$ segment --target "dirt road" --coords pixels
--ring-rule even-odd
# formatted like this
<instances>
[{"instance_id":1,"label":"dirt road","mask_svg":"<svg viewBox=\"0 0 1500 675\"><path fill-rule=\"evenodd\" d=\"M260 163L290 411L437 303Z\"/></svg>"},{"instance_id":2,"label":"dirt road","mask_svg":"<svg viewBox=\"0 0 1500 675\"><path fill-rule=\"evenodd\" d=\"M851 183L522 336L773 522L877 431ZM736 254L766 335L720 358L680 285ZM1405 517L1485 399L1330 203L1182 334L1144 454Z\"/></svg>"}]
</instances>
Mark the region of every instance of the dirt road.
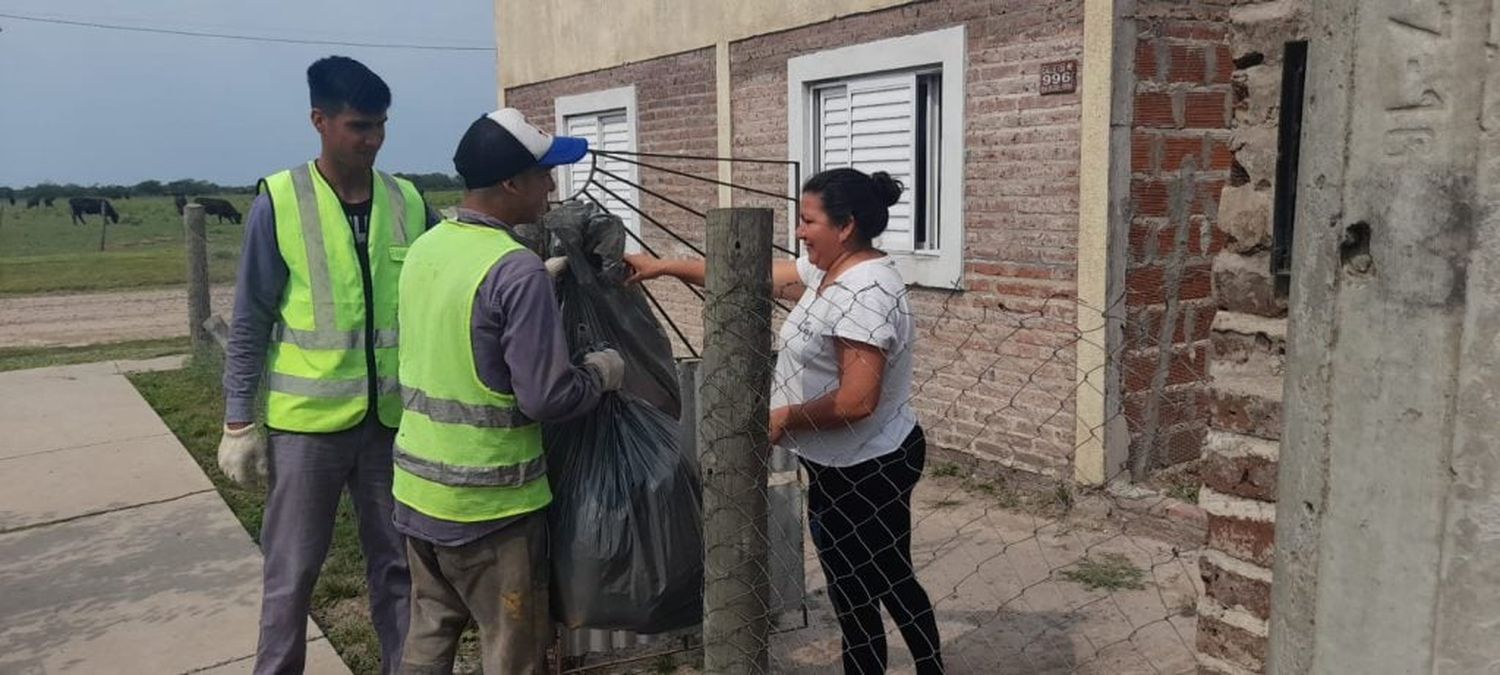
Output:
<instances>
[{"instance_id":1,"label":"dirt road","mask_svg":"<svg viewBox=\"0 0 1500 675\"><path fill-rule=\"evenodd\" d=\"M187 334L187 309L186 290L181 288L135 291L61 295L0 297L0 347L70 346L182 336ZM214 287L212 294L213 312L227 318L231 310L233 286Z\"/></svg>"}]
</instances>

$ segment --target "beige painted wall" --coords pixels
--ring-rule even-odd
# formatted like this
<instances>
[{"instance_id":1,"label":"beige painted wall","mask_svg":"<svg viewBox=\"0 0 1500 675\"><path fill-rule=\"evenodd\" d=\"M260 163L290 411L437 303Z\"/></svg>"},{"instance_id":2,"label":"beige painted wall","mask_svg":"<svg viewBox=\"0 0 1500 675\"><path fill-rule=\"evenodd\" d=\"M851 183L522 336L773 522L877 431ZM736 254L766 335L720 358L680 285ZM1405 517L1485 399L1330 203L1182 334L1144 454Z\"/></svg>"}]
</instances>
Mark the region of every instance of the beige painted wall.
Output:
<instances>
[{"instance_id":1,"label":"beige painted wall","mask_svg":"<svg viewBox=\"0 0 1500 675\"><path fill-rule=\"evenodd\" d=\"M906 4L914 0L547 0L495 0L496 31L499 54L499 88L513 87L621 65L855 14Z\"/></svg>"}]
</instances>

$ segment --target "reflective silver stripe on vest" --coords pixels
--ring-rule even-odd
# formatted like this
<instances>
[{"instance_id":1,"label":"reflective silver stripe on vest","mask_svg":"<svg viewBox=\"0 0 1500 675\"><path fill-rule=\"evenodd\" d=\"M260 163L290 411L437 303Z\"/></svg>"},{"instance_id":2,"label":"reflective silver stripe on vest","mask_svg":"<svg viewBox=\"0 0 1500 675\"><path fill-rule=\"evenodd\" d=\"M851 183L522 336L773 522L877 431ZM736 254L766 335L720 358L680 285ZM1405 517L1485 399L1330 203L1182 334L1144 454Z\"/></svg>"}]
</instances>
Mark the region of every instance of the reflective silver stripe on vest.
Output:
<instances>
[{"instance_id":1,"label":"reflective silver stripe on vest","mask_svg":"<svg viewBox=\"0 0 1500 675\"><path fill-rule=\"evenodd\" d=\"M267 375L266 384L271 391L286 394L317 398L359 398L367 395L367 384L366 379L342 380L309 378L278 372L272 372ZM399 382L394 378L381 378L378 396L394 395L400 391Z\"/></svg>"},{"instance_id":2,"label":"reflective silver stripe on vest","mask_svg":"<svg viewBox=\"0 0 1500 675\"><path fill-rule=\"evenodd\" d=\"M308 331L290 328L278 323L272 328L271 341L288 343L307 350L350 350L363 349L365 342L363 330ZM375 331L375 348L395 348L399 346L399 331L395 329Z\"/></svg>"},{"instance_id":3,"label":"reflective silver stripe on vest","mask_svg":"<svg viewBox=\"0 0 1500 675\"><path fill-rule=\"evenodd\" d=\"M516 488L545 477L547 468L544 454L517 465L497 466L460 466L418 457L407 452L398 442L393 449L395 466L409 473L432 482L451 487L503 487Z\"/></svg>"},{"instance_id":4,"label":"reflective silver stripe on vest","mask_svg":"<svg viewBox=\"0 0 1500 675\"><path fill-rule=\"evenodd\" d=\"M454 400L431 397L420 389L401 387L403 408L408 411L419 413L436 422L484 428L516 428L529 425L533 422L515 408L503 408L459 402Z\"/></svg>"},{"instance_id":5,"label":"reflective silver stripe on vest","mask_svg":"<svg viewBox=\"0 0 1500 675\"><path fill-rule=\"evenodd\" d=\"M313 307L315 331L326 334L335 331L335 307L332 283L328 268L328 264L316 193L309 164L303 164L290 170L296 197L307 262Z\"/></svg>"},{"instance_id":6,"label":"reflective silver stripe on vest","mask_svg":"<svg viewBox=\"0 0 1500 675\"><path fill-rule=\"evenodd\" d=\"M405 194L393 177L383 172L376 172L385 186L388 197L388 203L393 212L391 220L392 224L392 244L398 246L406 246L408 242L406 226L406 209Z\"/></svg>"}]
</instances>

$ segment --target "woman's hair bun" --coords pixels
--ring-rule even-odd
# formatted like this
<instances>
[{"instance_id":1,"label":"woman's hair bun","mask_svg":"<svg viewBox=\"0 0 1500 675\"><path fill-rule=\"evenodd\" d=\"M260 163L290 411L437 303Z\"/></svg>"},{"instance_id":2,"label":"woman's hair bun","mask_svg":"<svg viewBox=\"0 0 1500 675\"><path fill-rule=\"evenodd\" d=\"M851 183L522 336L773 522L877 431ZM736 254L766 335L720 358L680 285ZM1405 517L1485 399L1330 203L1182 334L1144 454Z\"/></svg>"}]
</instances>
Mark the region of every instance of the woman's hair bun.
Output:
<instances>
[{"instance_id":1,"label":"woman's hair bun","mask_svg":"<svg viewBox=\"0 0 1500 675\"><path fill-rule=\"evenodd\" d=\"M905 189L904 185L898 180L892 177L888 172L879 171L869 175L874 183L875 194L886 207L895 205L900 199Z\"/></svg>"}]
</instances>

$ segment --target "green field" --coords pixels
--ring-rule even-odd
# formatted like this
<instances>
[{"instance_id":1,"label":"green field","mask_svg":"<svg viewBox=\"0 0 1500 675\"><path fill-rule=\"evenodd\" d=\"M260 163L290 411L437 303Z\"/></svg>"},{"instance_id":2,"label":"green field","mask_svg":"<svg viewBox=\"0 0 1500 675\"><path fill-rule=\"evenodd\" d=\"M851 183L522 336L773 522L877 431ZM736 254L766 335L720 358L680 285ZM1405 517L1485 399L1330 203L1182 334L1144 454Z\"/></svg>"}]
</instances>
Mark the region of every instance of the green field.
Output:
<instances>
[{"instance_id":1,"label":"green field","mask_svg":"<svg viewBox=\"0 0 1500 675\"><path fill-rule=\"evenodd\" d=\"M171 197L138 197L111 201L120 215L120 223L103 227L99 216L90 216L86 225L72 225L65 199L58 199L52 207L24 208L23 204L0 203L0 295L26 295L52 292L118 290L175 285L185 283L186 270L183 227ZM244 227L209 217L207 227L210 275L214 282L233 281ZM457 203L458 192L436 192L428 195L435 209ZM247 215L251 195L221 195Z\"/></svg>"}]
</instances>

